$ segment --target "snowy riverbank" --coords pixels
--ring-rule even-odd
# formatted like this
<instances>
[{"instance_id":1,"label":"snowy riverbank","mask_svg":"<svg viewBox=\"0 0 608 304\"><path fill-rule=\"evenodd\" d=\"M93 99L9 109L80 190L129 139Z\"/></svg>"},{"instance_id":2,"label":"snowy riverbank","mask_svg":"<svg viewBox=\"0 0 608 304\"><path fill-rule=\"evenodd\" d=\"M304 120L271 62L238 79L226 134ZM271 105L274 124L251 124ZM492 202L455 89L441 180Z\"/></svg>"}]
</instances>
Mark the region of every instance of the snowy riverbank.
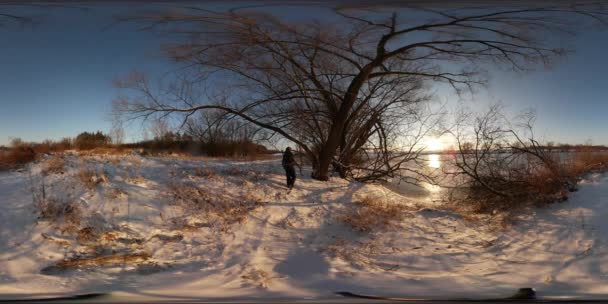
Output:
<instances>
[{"instance_id":1,"label":"snowy riverbank","mask_svg":"<svg viewBox=\"0 0 608 304\"><path fill-rule=\"evenodd\" d=\"M65 172L49 174L44 180L46 196L76 201L82 208L80 228L93 227L112 237L94 249L107 254L126 252L147 254L145 261L40 273L44 269L59 262L90 254L91 248L77 234L61 233L53 221L38 221L32 196L41 186L40 174L49 160L35 163L29 171L0 173L0 298L12 298L35 294L42 296L97 292L115 292L134 296L180 298L328 298L338 291L427 298L482 297L505 297L520 287L535 287L539 296L558 297L608 298L608 283L608 176L594 175L582 181L580 189L565 202L534 210L504 231L496 231L492 225L467 221L458 215L425 206L426 199L404 197L378 185L367 185L336 179L323 183L300 176L292 193L286 193L279 161L235 162L209 159L145 158L137 155L80 157L73 154L65 157ZM179 229L173 224L189 215L173 204L171 190L177 185L194 185L214 197L224 196L236 200L257 200L244 220L220 229L212 225L182 225ZM371 194L404 206L405 218L391 229L369 233L356 232L337 220L337 215L355 206L352 202ZM76 177L83 166L103 175L105 180L92 188L84 187Z\"/></svg>"}]
</instances>

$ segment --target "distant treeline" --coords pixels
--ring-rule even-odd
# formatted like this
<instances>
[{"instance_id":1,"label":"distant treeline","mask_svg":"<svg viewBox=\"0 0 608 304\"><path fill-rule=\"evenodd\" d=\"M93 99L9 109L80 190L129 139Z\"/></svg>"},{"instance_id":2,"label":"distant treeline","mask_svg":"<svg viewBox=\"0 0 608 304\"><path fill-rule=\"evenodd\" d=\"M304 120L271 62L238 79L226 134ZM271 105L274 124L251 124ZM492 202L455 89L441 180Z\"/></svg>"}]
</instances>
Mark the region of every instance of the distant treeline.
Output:
<instances>
[{"instance_id":1,"label":"distant treeline","mask_svg":"<svg viewBox=\"0 0 608 304\"><path fill-rule=\"evenodd\" d=\"M579 151L586 150L599 151L608 150L608 146L602 145L591 145L581 144L577 145L565 144L561 144L557 145L547 145L541 146L542 149L554 151L561 151L565 152L572 151Z\"/></svg>"},{"instance_id":2,"label":"distant treeline","mask_svg":"<svg viewBox=\"0 0 608 304\"><path fill-rule=\"evenodd\" d=\"M165 141L153 140L143 141L135 143L123 144L119 147L131 149L138 149L145 153L155 154L164 153L182 153L194 155L202 155L214 157L245 157L271 153L266 147L246 140L240 141L204 142L196 141L191 139L182 140Z\"/></svg>"},{"instance_id":3,"label":"distant treeline","mask_svg":"<svg viewBox=\"0 0 608 304\"><path fill-rule=\"evenodd\" d=\"M191 137L170 133L152 140L147 140L134 143L118 144L112 143L111 137L100 131L95 132L83 132L74 138L64 138L58 141L48 140L39 143L33 142L26 142L18 138L12 138L9 147L0 146L0 170L15 168L35 160L41 155L48 153L70 150L84 151L98 149L110 149L116 151L132 149L143 154L166 154L175 153L216 157L254 157L271 153L267 148L248 139L215 139L211 141L204 142L196 140Z\"/></svg>"},{"instance_id":4,"label":"distant treeline","mask_svg":"<svg viewBox=\"0 0 608 304\"><path fill-rule=\"evenodd\" d=\"M577 145L569 144L564 144L554 145L548 144L550 145L539 145L538 149L546 151L555 152L561 152L602 151L608 151L608 146L602 145L576 144ZM475 149L473 145L469 145L465 142L460 149L454 148L447 149L444 151L433 151L425 152L422 154L450 154L458 152L459 153L475 153ZM503 148L498 147L494 149L493 148L492 153L509 153L513 150L508 148L503 149Z\"/></svg>"},{"instance_id":5,"label":"distant treeline","mask_svg":"<svg viewBox=\"0 0 608 304\"><path fill-rule=\"evenodd\" d=\"M39 143L35 142L26 142L19 138L13 138L10 142L9 147L0 146L0 150L8 151L18 149L31 150L37 153L45 153L50 152L63 151L72 149L83 150L93 149L99 147L110 146L112 143L111 138L100 131L95 132L83 132L74 138L69 138L67 137L57 141L49 140L45 140Z\"/></svg>"}]
</instances>

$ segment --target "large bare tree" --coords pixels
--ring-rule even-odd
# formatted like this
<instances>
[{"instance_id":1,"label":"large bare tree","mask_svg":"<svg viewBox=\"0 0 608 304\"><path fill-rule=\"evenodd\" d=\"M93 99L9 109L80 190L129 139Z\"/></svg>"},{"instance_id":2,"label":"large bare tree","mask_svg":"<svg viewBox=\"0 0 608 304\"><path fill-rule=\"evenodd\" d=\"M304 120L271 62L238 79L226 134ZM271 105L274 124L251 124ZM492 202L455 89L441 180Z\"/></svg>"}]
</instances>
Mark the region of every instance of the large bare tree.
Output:
<instances>
[{"instance_id":1,"label":"large bare tree","mask_svg":"<svg viewBox=\"0 0 608 304\"><path fill-rule=\"evenodd\" d=\"M453 128L450 132L456 143L456 149L447 160L441 171L449 178L444 181L446 186L451 189L449 197L455 202L465 202L464 206L477 211L491 212L504 211L512 212L523 206L550 203L568 198L568 192L575 191L578 179L591 170L605 168L605 157L593 157L583 158L577 153L564 154L554 150L537 137L534 131L535 111L527 111L515 116L507 117L502 104L494 104L484 111L460 110Z\"/></svg>"},{"instance_id":2,"label":"large bare tree","mask_svg":"<svg viewBox=\"0 0 608 304\"><path fill-rule=\"evenodd\" d=\"M148 29L159 29L184 36L176 42L163 48L170 57L196 71L196 80L206 84L207 94L184 94L183 86L172 86L172 98L162 98L168 94L155 94L141 77L125 86L140 92L117 100L116 110L130 118L178 114L185 120L198 111L222 111L274 133L299 146L311 160L313 167L312 178L328 180L330 167L333 163L343 176L356 171L364 179L395 173L394 165L417 155L416 142L402 148L387 132L404 136L417 129L407 119L418 117L423 123L428 116L422 115L421 106L429 101L429 86L441 83L447 84L458 93L470 91L473 87L484 83L483 67L489 64L523 71L536 64L546 65L564 51L546 38L557 32L569 32L580 18L605 22L606 10L601 5L586 5L518 6L513 4L508 6L449 7L440 5L382 8L373 10L333 8L334 17L319 21L297 22L251 9L236 9L225 12L212 11L196 7L176 9L166 13L140 16L135 19L146 21ZM408 122L399 127L401 117Z\"/></svg>"}]
</instances>

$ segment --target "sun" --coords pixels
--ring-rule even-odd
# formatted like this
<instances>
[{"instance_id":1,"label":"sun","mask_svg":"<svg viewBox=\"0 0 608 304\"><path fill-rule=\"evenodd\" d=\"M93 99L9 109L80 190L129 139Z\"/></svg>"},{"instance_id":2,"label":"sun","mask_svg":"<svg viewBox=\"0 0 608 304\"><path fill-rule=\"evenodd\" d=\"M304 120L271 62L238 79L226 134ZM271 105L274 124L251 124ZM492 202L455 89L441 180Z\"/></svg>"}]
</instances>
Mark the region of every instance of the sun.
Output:
<instances>
[{"instance_id":1,"label":"sun","mask_svg":"<svg viewBox=\"0 0 608 304\"><path fill-rule=\"evenodd\" d=\"M428 138L426 141L426 150L435 151L439 151L443 150L443 143L440 139L436 138Z\"/></svg>"}]
</instances>

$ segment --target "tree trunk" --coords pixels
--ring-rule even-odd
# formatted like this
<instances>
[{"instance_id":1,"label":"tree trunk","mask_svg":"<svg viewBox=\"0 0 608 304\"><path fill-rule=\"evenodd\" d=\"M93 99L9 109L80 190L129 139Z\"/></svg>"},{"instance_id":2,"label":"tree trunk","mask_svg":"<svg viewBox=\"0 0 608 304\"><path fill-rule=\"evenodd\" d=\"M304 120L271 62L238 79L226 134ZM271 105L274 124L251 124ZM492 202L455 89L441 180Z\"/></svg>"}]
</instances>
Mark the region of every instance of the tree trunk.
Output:
<instances>
[{"instance_id":1,"label":"tree trunk","mask_svg":"<svg viewBox=\"0 0 608 304\"><path fill-rule=\"evenodd\" d=\"M334 164L334 170L338 172L339 176L344 179L348 176L348 167L350 164L350 160L349 151L347 151L346 133L343 132L340 143L339 149L339 155L338 162Z\"/></svg>"},{"instance_id":2,"label":"tree trunk","mask_svg":"<svg viewBox=\"0 0 608 304\"><path fill-rule=\"evenodd\" d=\"M331 163L332 156L328 154L321 153L319 156L319 161L314 164L313 163L313 167L312 178L315 179L323 181L328 181L329 179L329 167Z\"/></svg>"},{"instance_id":3,"label":"tree trunk","mask_svg":"<svg viewBox=\"0 0 608 304\"><path fill-rule=\"evenodd\" d=\"M346 117L346 113L340 115L339 113L331 127L327 140L322 148L319 153L318 158L318 166L317 170L313 170L313 178L319 180L325 181L329 180L329 168L332 163L333 157L339 145L342 132L345 123Z\"/></svg>"},{"instance_id":4,"label":"tree trunk","mask_svg":"<svg viewBox=\"0 0 608 304\"><path fill-rule=\"evenodd\" d=\"M381 59L377 59L364 67L351 83L343 99L338 112L337 112L329 131L328 137L318 156L318 170L313 170L313 178L324 181L329 180L329 169L336 151L340 144L342 136L345 131L346 122L350 111L357 97L359 91L363 84L375 67L381 63Z\"/></svg>"}]
</instances>

